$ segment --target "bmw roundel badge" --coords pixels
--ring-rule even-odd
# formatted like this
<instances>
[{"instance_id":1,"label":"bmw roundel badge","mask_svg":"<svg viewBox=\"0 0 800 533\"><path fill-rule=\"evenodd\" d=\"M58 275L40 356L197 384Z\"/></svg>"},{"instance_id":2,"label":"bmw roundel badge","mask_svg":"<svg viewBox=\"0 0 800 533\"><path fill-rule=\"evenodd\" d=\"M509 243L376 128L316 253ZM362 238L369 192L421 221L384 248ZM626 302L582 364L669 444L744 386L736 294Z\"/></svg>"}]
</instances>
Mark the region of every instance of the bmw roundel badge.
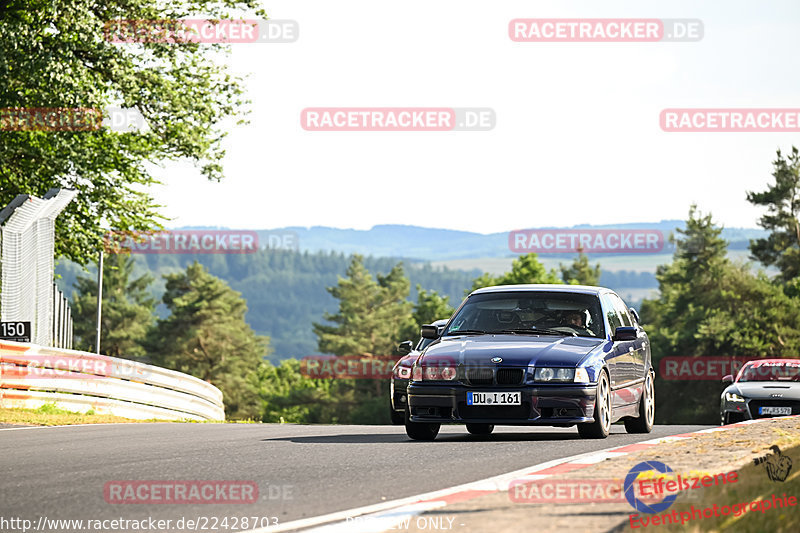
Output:
<instances>
[{"instance_id":1,"label":"bmw roundel badge","mask_svg":"<svg viewBox=\"0 0 800 533\"><path fill-rule=\"evenodd\" d=\"M493 363L500 363L504 360L500 357L494 357L489 360Z\"/></svg>"}]
</instances>

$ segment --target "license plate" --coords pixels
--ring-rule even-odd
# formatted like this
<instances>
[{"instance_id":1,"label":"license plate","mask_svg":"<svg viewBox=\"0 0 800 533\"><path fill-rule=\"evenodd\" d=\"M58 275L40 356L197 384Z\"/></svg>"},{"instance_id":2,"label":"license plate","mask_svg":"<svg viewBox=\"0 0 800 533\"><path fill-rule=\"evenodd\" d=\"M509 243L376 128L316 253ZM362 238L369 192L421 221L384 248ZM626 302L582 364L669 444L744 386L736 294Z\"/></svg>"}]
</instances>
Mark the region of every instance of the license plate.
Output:
<instances>
[{"instance_id":1,"label":"license plate","mask_svg":"<svg viewBox=\"0 0 800 533\"><path fill-rule=\"evenodd\" d=\"M521 392L467 392L467 405L506 405L517 406L521 405Z\"/></svg>"},{"instance_id":2,"label":"license plate","mask_svg":"<svg viewBox=\"0 0 800 533\"><path fill-rule=\"evenodd\" d=\"M772 415L792 415L792 407L781 407L767 406L765 407L759 407L759 414Z\"/></svg>"}]
</instances>

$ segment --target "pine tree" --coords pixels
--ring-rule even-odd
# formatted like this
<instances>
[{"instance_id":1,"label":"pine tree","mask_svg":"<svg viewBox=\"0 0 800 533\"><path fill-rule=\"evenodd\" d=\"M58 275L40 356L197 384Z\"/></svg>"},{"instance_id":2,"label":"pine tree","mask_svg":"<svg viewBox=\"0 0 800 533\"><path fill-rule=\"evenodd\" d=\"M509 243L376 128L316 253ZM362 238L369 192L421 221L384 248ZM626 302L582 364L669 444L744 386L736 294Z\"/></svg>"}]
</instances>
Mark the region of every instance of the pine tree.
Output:
<instances>
[{"instance_id":1,"label":"pine tree","mask_svg":"<svg viewBox=\"0 0 800 533\"><path fill-rule=\"evenodd\" d=\"M676 250L671 264L661 266L656 270L661 292L658 300L645 300L642 305L641 316L651 342L654 365L656 369L665 356L741 356L755 358L764 356L779 357L796 353L800 347L800 316L797 299L785 295L781 287L771 282L763 273L753 274L749 265L731 262L726 255L726 241L720 237L721 229L713 223L711 215L703 215L692 205L684 230L674 239ZM659 423L718 423L718 389L702 381L679 381L657 380L656 398L660 398L657 419Z\"/></svg>"},{"instance_id":2,"label":"pine tree","mask_svg":"<svg viewBox=\"0 0 800 533\"><path fill-rule=\"evenodd\" d=\"M766 207L768 212L760 218L759 225L770 233L768 237L751 241L750 246L751 256L766 266L775 266L780 269L782 281L788 282L800 276L800 151L793 145L791 155L783 157L781 151L777 150L777 159L773 162L774 168L773 175L774 183L769 185L767 190L759 193L747 192L747 200L754 205Z\"/></svg>"},{"instance_id":3,"label":"pine tree","mask_svg":"<svg viewBox=\"0 0 800 533\"><path fill-rule=\"evenodd\" d=\"M112 357L135 358L143 356L145 352L141 344L154 320L155 299L150 296L149 288L154 279L148 273L131 280L135 266L134 260L127 254L109 255L104 262L103 275L103 290L101 324L101 353ZM77 278L74 286L72 310L74 342L75 348L94 352L96 339L97 282L94 276L82 276Z\"/></svg>"},{"instance_id":4,"label":"pine tree","mask_svg":"<svg viewBox=\"0 0 800 533\"><path fill-rule=\"evenodd\" d=\"M152 363L187 373L210 382L222 390L227 418L261 418L261 408L257 393L256 373L268 350L268 338L257 336L245 321L247 307L244 299L224 282L208 273L203 266L196 262L181 272L165 276L166 288L162 301L170 312L169 316L159 321L148 337L147 347Z\"/></svg>"},{"instance_id":5,"label":"pine tree","mask_svg":"<svg viewBox=\"0 0 800 533\"><path fill-rule=\"evenodd\" d=\"M378 275L376 282L364 266L362 257L355 254L346 272L347 278L339 278L337 285L327 289L330 294L339 301L339 310L337 314L325 313L323 318L335 325L313 324L314 331L318 338L319 349L324 353L330 353L341 356L346 355L388 355L394 353L396 345L412 320L411 312L412 304L406 300L409 293L409 280L404 276L402 265L398 264L386 276Z\"/></svg>"},{"instance_id":6,"label":"pine tree","mask_svg":"<svg viewBox=\"0 0 800 533\"><path fill-rule=\"evenodd\" d=\"M588 258L581 250L579 254L570 266L559 265L563 281L568 284L595 286L599 285L601 270L599 262L594 266L590 266Z\"/></svg>"}]
</instances>

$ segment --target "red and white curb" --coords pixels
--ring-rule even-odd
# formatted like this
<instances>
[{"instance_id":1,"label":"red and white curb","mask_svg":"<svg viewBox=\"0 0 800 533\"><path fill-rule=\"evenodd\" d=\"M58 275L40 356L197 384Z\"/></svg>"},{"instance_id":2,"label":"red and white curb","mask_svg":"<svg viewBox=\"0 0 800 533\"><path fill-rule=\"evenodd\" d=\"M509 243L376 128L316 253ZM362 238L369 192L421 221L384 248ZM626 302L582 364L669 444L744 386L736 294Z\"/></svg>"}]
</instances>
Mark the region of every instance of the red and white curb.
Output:
<instances>
[{"instance_id":1,"label":"red and white curb","mask_svg":"<svg viewBox=\"0 0 800 533\"><path fill-rule=\"evenodd\" d=\"M589 467L606 460L649 449L663 443L689 439L701 434L713 433L777 419L794 418L800 415L750 420L727 426L715 427L694 432L673 435L555 460L474 482L410 497L310 518L297 520L263 528L251 529L248 533L275 533L287 531L303 530L307 533L378 533L408 524L410 519L422 513L443 507L453 503L465 501L495 493L508 491L510 483L515 480L535 481Z\"/></svg>"}]
</instances>

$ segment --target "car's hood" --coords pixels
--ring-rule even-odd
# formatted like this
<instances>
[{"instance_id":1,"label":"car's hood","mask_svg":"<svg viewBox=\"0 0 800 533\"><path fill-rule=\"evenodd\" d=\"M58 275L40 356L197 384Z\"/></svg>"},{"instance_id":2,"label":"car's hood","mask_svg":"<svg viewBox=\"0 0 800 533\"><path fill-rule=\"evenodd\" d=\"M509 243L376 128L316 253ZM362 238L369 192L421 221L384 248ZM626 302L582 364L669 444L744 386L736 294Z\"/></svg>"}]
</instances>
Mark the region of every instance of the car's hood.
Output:
<instances>
[{"instance_id":1,"label":"car's hood","mask_svg":"<svg viewBox=\"0 0 800 533\"><path fill-rule=\"evenodd\" d=\"M576 366L589 352L605 342L605 339L578 338L574 337L532 336L497 334L493 335L443 337L440 341L430 345L423 354L420 360L430 362L439 361L470 365L492 365L491 358L502 357L502 366L548 366Z\"/></svg>"},{"instance_id":2,"label":"car's hood","mask_svg":"<svg viewBox=\"0 0 800 533\"><path fill-rule=\"evenodd\" d=\"M763 382L738 382L733 386L738 390L740 395L746 398L757 399L777 399L800 400L800 383L796 382L786 382L767 381ZM773 396L778 394L782 396Z\"/></svg>"}]
</instances>

